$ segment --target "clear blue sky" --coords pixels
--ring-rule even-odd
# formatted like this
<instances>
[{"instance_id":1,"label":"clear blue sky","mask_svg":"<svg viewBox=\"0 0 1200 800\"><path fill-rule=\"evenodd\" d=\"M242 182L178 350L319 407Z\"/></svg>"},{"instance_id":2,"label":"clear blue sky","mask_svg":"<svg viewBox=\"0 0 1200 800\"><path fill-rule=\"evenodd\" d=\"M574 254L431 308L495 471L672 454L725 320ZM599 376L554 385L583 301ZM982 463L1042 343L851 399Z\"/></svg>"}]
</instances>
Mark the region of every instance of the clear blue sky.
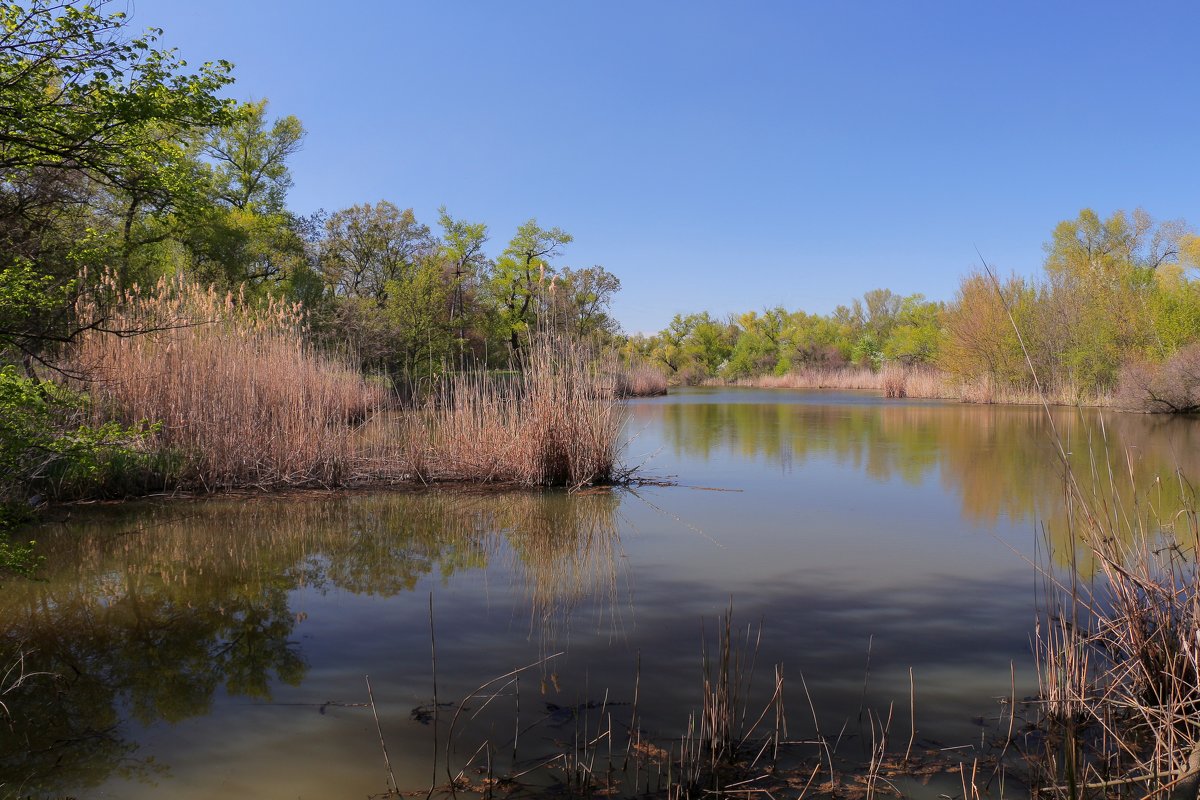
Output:
<instances>
[{"instance_id":1,"label":"clear blue sky","mask_svg":"<svg viewBox=\"0 0 1200 800\"><path fill-rule=\"evenodd\" d=\"M1154 217L1200 220L1197 167L1200 138L1200 4L1075 2L754 2L523 0L316 3L298 0L132 0L134 27L158 26L192 64L219 57L235 62L238 99L270 98L273 113L298 115L309 134L296 160L290 205L301 213L387 198L432 225L443 202L454 215L490 224L493 255L530 216L576 236L561 263L572 266L603 265L623 281L614 312L629 332L657 330L676 313L708 309L719 314L778 305L823 313L875 286L947 300L980 251L1001 270L1035 274L1052 225L1088 206L1102 212L1144 206Z\"/></svg>"}]
</instances>

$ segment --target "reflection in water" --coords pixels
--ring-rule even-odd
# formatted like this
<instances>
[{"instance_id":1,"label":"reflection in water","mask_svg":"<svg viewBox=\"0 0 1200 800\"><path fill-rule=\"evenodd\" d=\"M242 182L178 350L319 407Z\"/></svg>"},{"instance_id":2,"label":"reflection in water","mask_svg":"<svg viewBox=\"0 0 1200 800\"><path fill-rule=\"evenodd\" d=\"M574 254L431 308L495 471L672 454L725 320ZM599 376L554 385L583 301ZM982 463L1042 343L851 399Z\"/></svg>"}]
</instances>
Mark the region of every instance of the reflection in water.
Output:
<instances>
[{"instance_id":1,"label":"reflection in water","mask_svg":"<svg viewBox=\"0 0 1200 800\"><path fill-rule=\"evenodd\" d=\"M687 403L633 406L635 420L662 417L665 438L678 457L709 460L733 452L744 458L761 458L790 471L822 458L849 465L879 481L901 480L916 485L935 478L961 498L963 516L975 522L993 524L1002 519L1042 524L1056 540L1055 552L1066 553L1069 533L1063 499L1064 470L1053 444L1054 429L1062 439L1077 481L1116 508L1133 508L1136 495L1150 499L1156 510L1178 508L1191 489L1177 476L1200 474L1200 427L1189 419L1059 408L1053 409L1053 430L1043 409L934 403L878 402L837 402L846 396L827 395L828 403L817 403L821 395L722 392L709 397L699 392Z\"/></svg>"},{"instance_id":2,"label":"reflection in water","mask_svg":"<svg viewBox=\"0 0 1200 800\"><path fill-rule=\"evenodd\" d=\"M36 677L2 697L12 719L0 731L0 791L31 789L50 794L98 784L114 775L152 780L170 767L138 758L137 744L122 738L122 722L174 722L208 712L217 693L270 701L272 686L300 684L309 668L294 634L299 615L289 607L289 593L302 588L387 596L412 590L421 577L435 573L446 579L462 570L483 567L496 552L510 552L524 577L538 635L550 636L576 601L590 591L609 592L615 583L617 496L606 492L573 497L550 493L427 493L339 497L303 496L281 500L174 504L102 516L39 536L49 567L44 581L10 581L0 596L0 652L6 662L24 652L27 671L52 674Z\"/></svg>"},{"instance_id":3,"label":"reflection in water","mask_svg":"<svg viewBox=\"0 0 1200 800\"><path fill-rule=\"evenodd\" d=\"M650 467L680 478L678 488L644 487L629 493L437 492L236 498L77 510L69 524L36 533L47 564L42 582L9 580L0 592L0 665L24 651L28 670L50 672L0 697L13 716L0 724L0 794L193 798L365 794L380 791L378 734L363 702L363 674L369 671L400 785L416 787L428 779L431 733L409 713L432 702L428 590L435 593L439 698L458 700L489 679L561 649L545 675L519 686L525 756L549 752L564 735L546 712L596 701L629 702L640 686L638 716L661 742L676 741L699 688L699 628L734 602L739 618L765 622L760 664L785 663L791 676L803 672L822 725L838 731L862 704L906 703L915 674L921 733L956 745L979 737L970 718L1008 690L1014 664L1019 690L1029 673L1030 571L1004 542L1031 554L1037 525L1064 540L1062 470L1054 458L1047 419L1036 409L886 401L851 394L703 391L631 404L632 461L643 448L659 455ZM1200 465L1200 428L1194 421L1060 410L1053 416L1079 477L1119 510L1131 506L1131 481L1160 509L1179 501L1178 468L1191 475ZM504 743L516 729L499 700L471 721L469 733ZM793 719L793 736L806 738L803 720ZM869 693L862 671L870 652ZM475 750L464 734L462 759Z\"/></svg>"}]
</instances>

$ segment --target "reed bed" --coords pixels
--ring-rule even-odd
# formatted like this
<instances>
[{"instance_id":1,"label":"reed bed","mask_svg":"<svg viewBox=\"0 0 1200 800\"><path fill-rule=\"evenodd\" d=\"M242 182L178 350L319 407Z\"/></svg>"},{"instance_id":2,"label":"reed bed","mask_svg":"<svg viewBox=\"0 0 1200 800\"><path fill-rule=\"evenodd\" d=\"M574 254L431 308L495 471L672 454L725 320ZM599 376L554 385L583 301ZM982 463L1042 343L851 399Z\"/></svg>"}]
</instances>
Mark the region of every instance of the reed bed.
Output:
<instances>
[{"instance_id":1,"label":"reed bed","mask_svg":"<svg viewBox=\"0 0 1200 800\"><path fill-rule=\"evenodd\" d=\"M969 379L959 378L932 366L910 366L889 362L878 371L863 367L805 367L784 375L769 375L735 380L732 385L766 388L860 390L879 392L887 398L945 399L968 403L987 404L1039 405L1045 401L1052 405L1113 406L1116 401L1111 394L1088 394L1069 381L1059 381L1039 393L1037 386L996 381L988 376Z\"/></svg>"},{"instance_id":2,"label":"reed bed","mask_svg":"<svg viewBox=\"0 0 1200 800\"><path fill-rule=\"evenodd\" d=\"M661 371L649 364L639 363L614 370L614 392L617 397L641 397L666 395L668 391L668 381Z\"/></svg>"},{"instance_id":3,"label":"reed bed","mask_svg":"<svg viewBox=\"0 0 1200 800\"><path fill-rule=\"evenodd\" d=\"M87 375L94 423L115 419L127 424L158 423L152 446L182 458L180 482L213 490L243 486L340 485L352 473L355 455L349 428L386 402L386 390L367 381L349 361L316 351L305 339L300 308L276 300L257 308L230 294L165 279L148 290L121 291L104 327L110 330L147 331L136 336L94 331L83 337L73 356L73 369ZM97 315L93 309L80 309L87 319Z\"/></svg>"},{"instance_id":4,"label":"reed bed","mask_svg":"<svg viewBox=\"0 0 1200 800\"><path fill-rule=\"evenodd\" d=\"M622 408L607 396L605 381L585 347L566 340L544 339L532 345L520 376L497 380L484 373L453 376L442 390L441 402L432 401L416 431L429 437L420 443L428 454L424 475L435 480L496 481L526 485L578 485L609 482L616 476L616 445L623 422Z\"/></svg>"},{"instance_id":5,"label":"reed bed","mask_svg":"<svg viewBox=\"0 0 1200 800\"><path fill-rule=\"evenodd\" d=\"M1071 553L1071 576L1060 580L1045 567L1045 589L1038 627L1037 650L1041 688L1036 724L1047 740L1034 762L1035 783L1050 795L1073 798L1092 796L1196 798L1200 778L1200 579L1196 557L1200 539L1200 521L1192 490L1182 475L1177 475L1185 502L1165 513L1153 503L1152 487L1140 487L1130 505L1115 500L1117 483L1134 479L1129 475L1097 474L1088 482L1069 472L1067 478L1068 523L1083 554ZM1088 581L1078 577L1081 554L1095 573Z\"/></svg>"},{"instance_id":6,"label":"reed bed","mask_svg":"<svg viewBox=\"0 0 1200 800\"><path fill-rule=\"evenodd\" d=\"M365 437L360 429L369 417L396 405L394 396L379 382L361 374L349 359L319 351L308 341L300 308L274 300L259 308L235 296L167 279L148 289L108 290L117 298L103 328L87 332L72 355L71 371L85 376L93 423L116 420L127 425L154 425L141 445L153 463L158 489L227 489L239 487L342 486L378 482L472 482L574 487L621 477L615 461L623 414L595 355L583 345L560 337L536 337L528 346L516 373L497 375L479 371L454 374L433 382L423 402L388 415L388 423L372 426L383 436ZM96 318L98 309L80 308L82 318Z\"/></svg>"},{"instance_id":7,"label":"reed bed","mask_svg":"<svg viewBox=\"0 0 1200 800\"><path fill-rule=\"evenodd\" d=\"M626 477L617 464L619 434L624 423L624 409L615 398L597 359L586 345L564 337L548 336L534 339L524 356L519 373L497 375L480 371L455 374L441 380L421 406L394 416L390 431L367 457L385 472L398 468L401 478L426 482L500 483L527 486L568 486L610 483Z\"/></svg>"},{"instance_id":8,"label":"reed bed","mask_svg":"<svg viewBox=\"0 0 1200 800\"><path fill-rule=\"evenodd\" d=\"M810 389L870 390L882 390L882 383L880 373L865 367L845 367L837 368L804 367L783 375L767 375L751 378L744 378L734 381L734 385L762 388Z\"/></svg>"}]
</instances>

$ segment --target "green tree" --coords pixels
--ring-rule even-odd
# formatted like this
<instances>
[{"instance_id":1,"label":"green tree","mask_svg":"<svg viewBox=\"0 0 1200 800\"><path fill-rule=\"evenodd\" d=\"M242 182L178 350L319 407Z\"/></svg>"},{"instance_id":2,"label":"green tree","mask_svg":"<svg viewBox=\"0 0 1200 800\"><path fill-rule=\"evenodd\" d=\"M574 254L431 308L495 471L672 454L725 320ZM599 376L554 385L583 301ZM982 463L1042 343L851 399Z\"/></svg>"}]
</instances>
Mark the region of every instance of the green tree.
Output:
<instances>
[{"instance_id":1,"label":"green tree","mask_svg":"<svg viewBox=\"0 0 1200 800\"><path fill-rule=\"evenodd\" d=\"M611 302L620 288L620 281L616 276L599 266L575 270L565 267L552 280L549 291L550 326L581 338L600 337L611 337L619 331L619 325L610 315Z\"/></svg>"},{"instance_id":2,"label":"green tree","mask_svg":"<svg viewBox=\"0 0 1200 800\"><path fill-rule=\"evenodd\" d=\"M789 322L789 314L781 307L766 310L761 314L752 311L741 315L736 320L740 330L727 367L727 374L731 377L755 376L767 373L784 374L791 368L783 350L785 333Z\"/></svg>"},{"instance_id":3,"label":"green tree","mask_svg":"<svg viewBox=\"0 0 1200 800\"><path fill-rule=\"evenodd\" d=\"M230 208L268 213L279 213L285 209L286 196L293 183L287 161L302 147L305 131L300 121L294 116L279 117L269 124L266 115L268 101L264 99L239 106L228 123L213 129L203 144L203 155L212 162L214 193L216 200Z\"/></svg>"},{"instance_id":4,"label":"green tree","mask_svg":"<svg viewBox=\"0 0 1200 800\"><path fill-rule=\"evenodd\" d=\"M123 13L104 14L94 6L33 0L28 3L0 2L0 84L3 88L0 125L0 270L17 266L52 279L56 288L88 289L74 279L83 266L108 269L124 265L137 244L135 227L146 214L161 216L173 212L181 199L196 195L196 166L186 153L197 132L228 121L231 106L217 94L231 79L227 62L208 63L191 73L173 51L155 48L158 30L129 37ZM69 317L70 297L51 314L26 317L26 327L10 341L33 356L78 328ZM15 318L11 309L0 317Z\"/></svg>"},{"instance_id":5,"label":"green tree","mask_svg":"<svg viewBox=\"0 0 1200 800\"><path fill-rule=\"evenodd\" d=\"M573 240L572 236L556 227L549 229L542 228L535 219L530 219L519 228L507 247L493 265L488 280L488 292L495 305L504 337L508 342L511 352L516 353L521 350L521 336L536 326L536 319L547 283L555 275L551 260L561 254L562 248Z\"/></svg>"},{"instance_id":6,"label":"green tree","mask_svg":"<svg viewBox=\"0 0 1200 800\"><path fill-rule=\"evenodd\" d=\"M387 302L389 284L408 281L420 261L433 253L437 246L427 226L417 221L412 209L401 210L391 202L382 200L376 204L366 203L336 212L329 216L325 226L325 236L320 249L320 265L326 281L337 296L371 298L382 306Z\"/></svg>"},{"instance_id":7,"label":"green tree","mask_svg":"<svg viewBox=\"0 0 1200 800\"><path fill-rule=\"evenodd\" d=\"M443 258L451 265L452 287L450 318L456 324L460 348L465 341L470 307L475 297L482 277L488 266L488 260L483 248L488 239L488 229L485 223L473 223L454 219L443 205L439 210L439 224L442 230L441 245Z\"/></svg>"},{"instance_id":8,"label":"green tree","mask_svg":"<svg viewBox=\"0 0 1200 800\"><path fill-rule=\"evenodd\" d=\"M1089 390L1112 388L1121 363L1132 357L1155 351L1163 355L1152 320L1153 295L1156 287L1154 276L1159 270L1179 263L1181 239L1187 227L1180 221L1157 224L1140 208L1129 214L1118 210L1104 220L1091 209L1083 209L1076 219L1058 223L1045 247L1048 292L1045 298L1054 326L1045 337L1047 345L1062 353L1054 370L1060 380L1069 380Z\"/></svg>"},{"instance_id":9,"label":"green tree","mask_svg":"<svg viewBox=\"0 0 1200 800\"><path fill-rule=\"evenodd\" d=\"M943 304L926 301L922 294L914 294L903 299L895 316L895 322L883 346L882 353L885 359L901 361L908 364L931 363L936 359L942 334L940 321Z\"/></svg>"},{"instance_id":10,"label":"green tree","mask_svg":"<svg viewBox=\"0 0 1200 800\"><path fill-rule=\"evenodd\" d=\"M705 376L715 376L731 357L736 332L733 326L717 321L707 312L688 316L689 332L684 341L684 350L689 361L697 366Z\"/></svg>"},{"instance_id":11,"label":"green tree","mask_svg":"<svg viewBox=\"0 0 1200 800\"><path fill-rule=\"evenodd\" d=\"M408 376L427 377L441 373L453 351L453 329L449 313L453 290L446 273L436 259L428 258L423 261L401 280L392 280L385 285L386 299L384 314L389 330L388 350L395 369Z\"/></svg>"}]
</instances>

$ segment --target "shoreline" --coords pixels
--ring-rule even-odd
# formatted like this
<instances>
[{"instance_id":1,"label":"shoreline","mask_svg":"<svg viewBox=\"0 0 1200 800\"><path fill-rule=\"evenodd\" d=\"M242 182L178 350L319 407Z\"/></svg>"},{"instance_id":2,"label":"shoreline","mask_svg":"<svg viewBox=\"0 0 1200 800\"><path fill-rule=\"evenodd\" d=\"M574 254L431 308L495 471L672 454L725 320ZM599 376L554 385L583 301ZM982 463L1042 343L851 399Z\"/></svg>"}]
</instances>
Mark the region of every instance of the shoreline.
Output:
<instances>
[{"instance_id":1,"label":"shoreline","mask_svg":"<svg viewBox=\"0 0 1200 800\"><path fill-rule=\"evenodd\" d=\"M1087 397L1070 386L1039 394L1034 388L995 386L986 378L973 381L964 381L939 370L897 367L884 369L877 372L862 368L822 370L812 369L780 376L768 375L730 380L708 379L697 385L709 387L739 387L767 389L877 391L883 399L919 399L942 400L970 405L1011 405L1101 408L1138 413L1135 409L1120 407L1114 394Z\"/></svg>"}]
</instances>

